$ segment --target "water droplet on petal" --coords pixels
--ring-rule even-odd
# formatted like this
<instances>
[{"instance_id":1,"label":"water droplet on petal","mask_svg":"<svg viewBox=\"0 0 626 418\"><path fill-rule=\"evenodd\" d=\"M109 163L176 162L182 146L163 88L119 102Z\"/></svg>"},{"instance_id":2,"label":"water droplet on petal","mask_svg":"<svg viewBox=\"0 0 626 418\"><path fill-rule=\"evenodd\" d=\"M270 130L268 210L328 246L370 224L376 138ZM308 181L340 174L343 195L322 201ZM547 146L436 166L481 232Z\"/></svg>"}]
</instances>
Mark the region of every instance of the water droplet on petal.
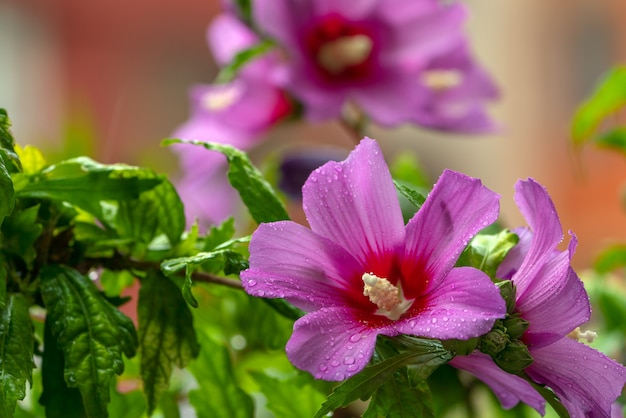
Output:
<instances>
[{"instance_id":1,"label":"water droplet on petal","mask_svg":"<svg viewBox=\"0 0 626 418\"><path fill-rule=\"evenodd\" d=\"M362 337L361 336L360 334L353 334L353 335L349 337L349 341L353 343L356 343L360 341Z\"/></svg>"},{"instance_id":2,"label":"water droplet on petal","mask_svg":"<svg viewBox=\"0 0 626 418\"><path fill-rule=\"evenodd\" d=\"M350 365L355 363L355 359L352 357L345 357L343 363L346 365Z\"/></svg>"},{"instance_id":3,"label":"water droplet on petal","mask_svg":"<svg viewBox=\"0 0 626 418\"><path fill-rule=\"evenodd\" d=\"M321 363L319 366L319 370L322 371L322 372L327 370L328 368L327 364L325 363Z\"/></svg>"},{"instance_id":4,"label":"water droplet on petal","mask_svg":"<svg viewBox=\"0 0 626 418\"><path fill-rule=\"evenodd\" d=\"M257 286L255 285L257 284L256 280L249 280L248 282L248 286L251 287Z\"/></svg>"},{"instance_id":5,"label":"water droplet on petal","mask_svg":"<svg viewBox=\"0 0 626 418\"><path fill-rule=\"evenodd\" d=\"M337 360L333 360L331 363L331 366L336 367L338 367L340 364L341 363Z\"/></svg>"},{"instance_id":6,"label":"water droplet on petal","mask_svg":"<svg viewBox=\"0 0 626 418\"><path fill-rule=\"evenodd\" d=\"M412 328L414 328L416 324L416 321L414 320L410 320L409 322L409 326Z\"/></svg>"},{"instance_id":7,"label":"water droplet on petal","mask_svg":"<svg viewBox=\"0 0 626 418\"><path fill-rule=\"evenodd\" d=\"M436 324L437 320L437 318L432 318L431 322L434 324Z\"/></svg>"},{"instance_id":8,"label":"water droplet on petal","mask_svg":"<svg viewBox=\"0 0 626 418\"><path fill-rule=\"evenodd\" d=\"M345 375L343 373L339 372L338 371L335 375L335 379L338 380L343 380L345 379Z\"/></svg>"},{"instance_id":9,"label":"water droplet on petal","mask_svg":"<svg viewBox=\"0 0 626 418\"><path fill-rule=\"evenodd\" d=\"M349 372L355 371L359 368L358 367L356 364L352 364L350 365L346 368Z\"/></svg>"},{"instance_id":10,"label":"water droplet on petal","mask_svg":"<svg viewBox=\"0 0 626 418\"><path fill-rule=\"evenodd\" d=\"M265 296L265 292L262 290L261 290L256 294L260 297L261 297Z\"/></svg>"}]
</instances>

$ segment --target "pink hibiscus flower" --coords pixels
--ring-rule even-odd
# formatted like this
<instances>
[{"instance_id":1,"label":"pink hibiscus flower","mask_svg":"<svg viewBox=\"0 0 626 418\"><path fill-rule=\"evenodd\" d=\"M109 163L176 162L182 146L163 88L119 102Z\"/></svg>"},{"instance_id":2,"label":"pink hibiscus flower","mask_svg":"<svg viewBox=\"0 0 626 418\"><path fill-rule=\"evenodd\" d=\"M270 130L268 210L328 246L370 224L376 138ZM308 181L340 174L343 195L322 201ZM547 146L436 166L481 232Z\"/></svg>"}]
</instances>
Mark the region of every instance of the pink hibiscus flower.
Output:
<instances>
[{"instance_id":1,"label":"pink hibiscus flower","mask_svg":"<svg viewBox=\"0 0 626 418\"><path fill-rule=\"evenodd\" d=\"M249 294L260 297L283 298L308 313L295 322L293 334L286 347L287 356L293 364L320 379L339 381L354 375L364 368L371 358L378 335L394 336L402 334L441 339L468 339L488 332L497 318L504 317L506 308L497 288L484 272L468 267L454 268L455 263L472 235L498 218L499 196L483 186L480 181L452 171L445 171L420 209L405 227L393 182L379 147L375 141L365 138L344 161L327 163L313 172L303 187L303 207L311 229L289 221L261 224L253 235L250 245L250 268L241 274L243 286Z\"/></svg>"}]
</instances>

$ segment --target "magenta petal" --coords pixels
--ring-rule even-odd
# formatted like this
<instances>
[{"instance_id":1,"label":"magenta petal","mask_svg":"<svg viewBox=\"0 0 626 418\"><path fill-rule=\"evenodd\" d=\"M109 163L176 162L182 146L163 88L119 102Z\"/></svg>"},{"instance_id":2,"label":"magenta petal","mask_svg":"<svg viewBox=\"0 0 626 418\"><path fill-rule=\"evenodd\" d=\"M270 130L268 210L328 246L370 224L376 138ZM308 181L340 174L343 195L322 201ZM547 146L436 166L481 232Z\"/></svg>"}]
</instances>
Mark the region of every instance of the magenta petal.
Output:
<instances>
[{"instance_id":1,"label":"magenta petal","mask_svg":"<svg viewBox=\"0 0 626 418\"><path fill-rule=\"evenodd\" d=\"M526 181L518 181L515 187L516 191L515 196L516 202L533 233L532 241L528 252L517 273L513 279L517 288L518 298L521 297L534 280L542 280L537 274L537 270L541 269L547 258L552 257L556 247L563 237L561 225L553 203L545 188L531 178Z\"/></svg>"},{"instance_id":2,"label":"magenta petal","mask_svg":"<svg viewBox=\"0 0 626 418\"><path fill-rule=\"evenodd\" d=\"M326 0L309 1L315 9L315 14L318 16L323 16L335 13L349 20L357 21L369 17L379 0L352 0L348 1Z\"/></svg>"},{"instance_id":3,"label":"magenta petal","mask_svg":"<svg viewBox=\"0 0 626 418\"><path fill-rule=\"evenodd\" d=\"M593 418L610 417L611 408L612 404L621 393L626 381L626 368L599 352L583 344L568 338L563 338L555 343L538 349L532 349L531 353L534 359L534 363L526 369L529 376L538 383L545 384L554 390L573 417L588 417Z\"/></svg>"},{"instance_id":4,"label":"magenta petal","mask_svg":"<svg viewBox=\"0 0 626 418\"><path fill-rule=\"evenodd\" d=\"M299 22L295 20L299 14L293 11L292 8L308 6L308 4L304 5L300 2L294 2L291 0L254 0L252 3L253 20L259 25L262 31L274 38L284 45L294 45L296 42L296 26ZM310 18L310 13L303 15Z\"/></svg>"},{"instance_id":5,"label":"magenta petal","mask_svg":"<svg viewBox=\"0 0 626 418\"><path fill-rule=\"evenodd\" d=\"M520 267L529 249L532 242L532 231L528 228L517 228L510 231L518 235L519 240L515 247L511 249L497 269L496 277L502 279L510 280Z\"/></svg>"},{"instance_id":6,"label":"magenta petal","mask_svg":"<svg viewBox=\"0 0 626 418\"><path fill-rule=\"evenodd\" d=\"M423 206L409 222L406 228L407 241L406 246L405 259L416 260L415 264L434 285L453 267L461 253L473 235L496 220L499 210L499 196L482 185L481 181L453 171L445 170L435 185ZM418 273L404 272L405 277L411 277Z\"/></svg>"},{"instance_id":7,"label":"magenta petal","mask_svg":"<svg viewBox=\"0 0 626 418\"><path fill-rule=\"evenodd\" d=\"M365 266L379 256L396 252L401 246L404 239L404 229L403 220L394 184L378 144L366 137L350 154L346 160L341 162L330 162L312 172L303 188L303 207L312 230L316 233L340 245Z\"/></svg>"},{"instance_id":8,"label":"magenta petal","mask_svg":"<svg viewBox=\"0 0 626 418\"><path fill-rule=\"evenodd\" d=\"M424 304L417 316L404 318L397 322L395 326L401 333L440 339L457 339L464 340L482 335L490 331L496 319L504 317L506 310L505 304L497 288L486 274L476 269L468 267L453 268L434 289L424 296L425 300L418 300L414 303Z\"/></svg>"},{"instance_id":9,"label":"magenta petal","mask_svg":"<svg viewBox=\"0 0 626 418\"><path fill-rule=\"evenodd\" d=\"M250 268L241 273L241 278L245 291L254 296L284 298L296 306L307 311L334 305L344 305L346 301L342 297L350 286L347 280L359 271L359 265L347 252L335 244L317 235L307 228L290 221L284 221L260 225L253 235L250 244Z\"/></svg>"},{"instance_id":10,"label":"magenta petal","mask_svg":"<svg viewBox=\"0 0 626 418\"><path fill-rule=\"evenodd\" d=\"M218 64L221 66L228 64L234 57L239 52L250 47L259 42L258 36L234 15L225 13L216 17L211 23L207 31L207 38L209 45Z\"/></svg>"},{"instance_id":11,"label":"magenta petal","mask_svg":"<svg viewBox=\"0 0 626 418\"><path fill-rule=\"evenodd\" d=\"M467 356L458 356L451 360L449 364L455 367L466 371L472 374L489 386L497 397L504 409L511 409L521 401L527 404L536 410L543 416L545 413L545 401L541 395L525 380L515 375L507 373L498 367L488 355L476 351Z\"/></svg>"},{"instance_id":12,"label":"magenta petal","mask_svg":"<svg viewBox=\"0 0 626 418\"><path fill-rule=\"evenodd\" d=\"M324 308L306 315L295 322L293 334L286 347L286 352L289 359L297 368L310 372L315 378L332 381L340 381L355 375L365 367L372 356L376 342L376 330L367 327L359 321L350 319L357 314L347 308L341 307Z\"/></svg>"}]
</instances>

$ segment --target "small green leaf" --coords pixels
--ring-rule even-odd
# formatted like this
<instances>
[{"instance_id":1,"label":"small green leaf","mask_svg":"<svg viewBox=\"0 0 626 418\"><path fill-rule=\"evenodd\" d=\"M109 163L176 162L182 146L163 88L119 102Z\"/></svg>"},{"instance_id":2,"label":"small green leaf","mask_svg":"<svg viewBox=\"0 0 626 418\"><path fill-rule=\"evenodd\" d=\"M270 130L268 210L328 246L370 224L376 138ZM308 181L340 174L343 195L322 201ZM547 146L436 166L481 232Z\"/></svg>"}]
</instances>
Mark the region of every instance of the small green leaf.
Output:
<instances>
[{"instance_id":1,"label":"small green leaf","mask_svg":"<svg viewBox=\"0 0 626 418\"><path fill-rule=\"evenodd\" d=\"M278 418L307 417L313 416L324 399L324 395L313 387L313 380L310 375L300 374L295 374L285 379L278 379L261 372L252 372L251 374L254 379L267 399L267 408Z\"/></svg>"},{"instance_id":2,"label":"small green leaf","mask_svg":"<svg viewBox=\"0 0 626 418\"><path fill-rule=\"evenodd\" d=\"M239 193L243 202L247 207L253 219L258 223L275 221L289 219L286 209L270 185L263 177L259 170L254 167L244 152L230 146L222 144L197 141L184 141L176 139L169 139L164 141L165 146L176 143L188 143L204 147L204 148L220 152L225 155L229 164L228 178L231 184Z\"/></svg>"},{"instance_id":3,"label":"small green leaf","mask_svg":"<svg viewBox=\"0 0 626 418\"><path fill-rule=\"evenodd\" d=\"M519 241L519 237L515 234L507 230L503 230L495 235L480 234L475 236L460 257L456 266L469 266L474 267L484 272L492 278L496 278L496 272L498 267L508 253Z\"/></svg>"},{"instance_id":4,"label":"small green leaf","mask_svg":"<svg viewBox=\"0 0 626 418\"><path fill-rule=\"evenodd\" d=\"M110 384L115 375L123 372L124 366L122 354L130 358L136 353L137 337L132 321L107 302L90 280L71 268L57 265L47 265L40 272L41 291L52 333L65 359L64 377L69 388L79 388L89 418L108 417L107 407L110 397Z\"/></svg>"},{"instance_id":5,"label":"small green leaf","mask_svg":"<svg viewBox=\"0 0 626 418\"><path fill-rule=\"evenodd\" d=\"M345 406L358 399L367 399L372 396L377 389L388 381L398 369L404 366L411 365L412 373L416 373L424 379L439 366L449 361L453 357L438 341L418 339L416 338L411 341L411 349L373 365L367 367L361 372L338 385L317 412L313 418L319 418L336 409Z\"/></svg>"},{"instance_id":6,"label":"small green leaf","mask_svg":"<svg viewBox=\"0 0 626 418\"><path fill-rule=\"evenodd\" d=\"M6 110L0 108L0 166L4 166L9 174L22 172L22 169L20 160L15 150L15 142L10 130L11 123L8 117Z\"/></svg>"},{"instance_id":7,"label":"small green leaf","mask_svg":"<svg viewBox=\"0 0 626 418\"><path fill-rule=\"evenodd\" d=\"M270 51L274 46L273 42L269 40L264 40L259 43L241 51L236 54L228 65L222 68L216 78L216 83L226 83L232 81L246 64Z\"/></svg>"},{"instance_id":8,"label":"small green leaf","mask_svg":"<svg viewBox=\"0 0 626 418\"><path fill-rule=\"evenodd\" d=\"M415 190L404 185L399 183L398 181L394 181L397 190L404 196L418 209L422 206L426 199L425 196Z\"/></svg>"},{"instance_id":9,"label":"small green leaf","mask_svg":"<svg viewBox=\"0 0 626 418\"><path fill-rule=\"evenodd\" d=\"M235 225L234 218L231 217L219 225L211 227L204 238L203 251L210 251L215 249L219 246L233 238L235 234Z\"/></svg>"},{"instance_id":10,"label":"small green leaf","mask_svg":"<svg viewBox=\"0 0 626 418\"><path fill-rule=\"evenodd\" d=\"M197 359L190 364L189 369L196 379L199 388L189 392L189 400L196 410L197 418L248 418L253 416L254 407L252 398L239 387L234 375L230 355L226 347L216 343L203 333L199 333L199 337L201 348L200 354Z\"/></svg>"},{"instance_id":11,"label":"small green leaf","mask_svg":"<svg viewBox=\"0 0 626 418\"><path fill-rule=\"evenodd\" d=\"M117 390L113 390L111 396L111 401L109 410L112 417L135 418L141 418L145 417L146 403L142 392L138 390L123 393L119 393Z\"/></svg>"},{"instance_id":12,"label":"small green leaf","mask_svg":"<svg viewBox=\"0 0 626 418\"><path fill-rule=\"evenodd\" d=\"M193 317L177 286L173 283L160 272L150 271L142 281L138 304L139 338L141 357L141 373L144 384L144 391L147 397L148 413L151 414L157 405L161 395L168 387L173 365L183 369L194 358L198 356L199 348L193 324Z\"/></svg>"},{"instance_id":13,"label":"small green leaf","mask_svg":"<svg viewBox=\"0 0 626 418\"><path fill-rule=\"evenodd\" d=\"M605 75L590 98L579 107L573 119L572 126L572 137L574 144L582 144L594 136L601 125L607 118L616 112L626 104L626 67L620 66L616 66Z\"/></svg>"},{"instance_id":14,"label":"small green leaf","mask_svg":"<svg viewBox=\"0 0 626 418\"><path fill-rule=\"evenodd\" d=\"M16 191L17 197L28 197L66 201L102 219L102 209L99 201L124 201L137 199L141 193L154 188L164 180L160 177L156 177L152 171L122 164L105 165L96 162L86 157L78 157L48 167L39 174L28 176L30 182L20 183L22 188Z\"/></svg>"},{"instance_id":15,"label":"small green leaf","mask_svg":"<svg viewBox=\"0 0 626 418\"><path fill-rule=\"evenodd\" d=\"M626 244L616 244L604 249L597 258L594 264L595 270L599 273L608 273L620 268L626 267Z\"/></svg>"},{"instance_id":16,"label":"small green leaf","mask_svg":"<svg viewBox=\"0 0 626 418\"><path fill-rule=\"evenodd\" d=\"M37 204L28 208L21 210L15 210L5 221L0 229L2 233L2 240L0 247L9 253L19 256L28 263L34 260L36 255L34 245L43 230L43 226L37 222L40 204Z\"/></svg>"},{"instance_id":17,"label":"small green leaf","mask_svg":"<svg viewBox=\"0 0 626 418\"><path fill-rule=\"evenodd\" d=\"M9 418L13 416L17 401L24 399L26 392L25 387L27 380L32 386L33 352L34 345L33 330L29 315L28 305L24 297L20 294L9 294L6 299L0 316L0 416Z\"/></svg>"},{"instance_id":18,"label":"small green leaf","mask_svg":"<svg viewBox=\"0 0 626 418\"><path fill-rule=\"evenodd\" d=\"M411 385L405 371L400 370L393 374L394 376L381 386L378 389L374 394L363 418L376 418L380 417L397 418L436 418L433 411L432 394L427 383L423 381L415 387Z\"/></svg>"},{"instance_id":19,"label":"small green leaf","mask_svg":"<svg viewBox=\"0 0 626 418\"><path fill-rule=\"evenodd\" d=\"M42 358L42 374L43 392L39 400L40 403L45 406L46 418L87 418L87 415L80 392L77 388L69 388L65 382L64 375L65 360L63 354L59 348L55 339L52 334L50 321L46 321L44 327L44 350Z\"/></svg>"},{"instance_id":20,"label":"small green leaf","mask_svg":"<svg viewBox=\"0 0 626 418\"><path fill-rule=\"evenodd\" d=\"M544 386L539 384L535 382L529 377L522 376L528 381L531 385L550 405L560 418L570 418L570 414L555 394L549 389Z\"/></svg>"},{"instance_id":21,"label":"small green leaf","mask_svg":"<svg viewBox=\"0 0 626 418\"><path fill-rule=\"evenodd\" d=\"M626 128L622 127L618 127L605 133L595 139L595 143L601 148L605 148L610 149L626 154Z\"/></svg>"},{"instance_id":22,"label":"small green leaf","mask_svg":"<svg viewBox=\"0 0 626 418\"><path fill-rule=\"evenodd\" d=\"M29 175L38 173L46 166L46 162L44 157L39 149L33 146L26 146L22 148L16 145L15 149L18 156L21 162L23 170L23 173Z\"/></svg>"}]
</instances>

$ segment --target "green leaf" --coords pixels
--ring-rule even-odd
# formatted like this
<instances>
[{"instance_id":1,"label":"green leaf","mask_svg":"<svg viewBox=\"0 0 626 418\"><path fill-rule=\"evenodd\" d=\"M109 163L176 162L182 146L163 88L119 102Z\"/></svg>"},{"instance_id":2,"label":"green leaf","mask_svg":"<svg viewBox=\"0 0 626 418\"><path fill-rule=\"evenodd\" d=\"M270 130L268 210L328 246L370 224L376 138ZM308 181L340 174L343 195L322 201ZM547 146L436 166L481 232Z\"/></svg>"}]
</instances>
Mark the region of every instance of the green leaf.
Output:
<instances>
[{"instance_id":1,"label":"green leaf","mask_svg":"<svg viewBox=\"0 0 626 418\"><path fill-rule=\"evenodd\" d=\"M216 83L226 83L232 81L246 64L270 51L274 46L273 42L269 40L264 40L259 43L241 51L236 54L228 65L222 68L216 78Z\"/></svg>"},{"instance_id":2,"label":"green leaf","mask_svg":"<svg viewBox=\"0 0 626 418\"><path fill-rule=\"evenodd\" d=\"M626 154L626 128L622 127L618 127L603 134L595 139L595 143L601 148L605 148L610 149Z\"/></svg>"},{"instance_id":3,"label":"green leaf","mask_svg":"<svg viewBox=\"0 0 626 418\"><path fill-rule=\"evenodd\" d=\"M46 418L87 418L87 415L80 392L77 388L69 388L66 383L64 377L65 360L62 352L58 347L56 339L52 336L51 321L46 321L44 327L44 350L42 360L42 374L43 392L39 401L45 408Z\"/></svg>"},{"instance_id":4,"label":"green leaf","mask_svg":"<svg viewBox=\"0 0 626 418\"><path fill-rule=\"evenodd\" d=\"M135 418L142 418L145 416L146 406L145 400L142 392L138 390L123 393L119 393L117 390L113 390L111 396L111 401L109 410L112 417Z\"/></svg>"},{"instance_id":5,"label":"green leaf","mask_svg":"<svg viewBox=\"0 0 626 418\"><path fill-rule=\"evenodd\" d=\"M46 162L44 157L39 149L33 146L26 146L22 148L16 145L15 150L19 158L22 165L23 173L29 175L38 173L46 166Z\"/></svg>"},{"instance_id":6,"label":"green leaf","mask_svg":"<svg viewBox=\"0 0 626 418\"><path fill-rule=\"evenodd\" d=\"M385 417L392 418L435 418L432 401L432 394L428 385L423 381L415 387L411 385L405 371L400 370L395 373L394 376L381 386L377 390L372 397L370 404L362 418L370 418Z\"/></svg>"},{"instance_id":7,"label":"green leaf","mask_svg":"<svg viewBox=\"0 0 626 418\"><path fill-rule=\"evenodd\" d=\"M0 314L0 416L8 418L13 417L17 400L23 400L26 394L25 387L27 381L32 385L33 354L34 342L32 325L30 320L27 302L21 294L9 294L6 298L3 308Z\"/></svg>"},{"instance_id":8,"label":"green leaf","mask_svg":"<svg viewBox=\"0 0 626 418\"><path fill-rule=\"evenodd\" d=\"M519 237L515 234L505 229L500 232L492 235L482 234L476 235L461 255L456 266L469 266L474 267L488 274L492 279L496 277L496 272L498 267L511 249L519 242Z\"/></svg>"},{"instance_id":9,"label":"green leaf","mask_svg":"<svg viewBox=\"0 0 626 418\"><path fill-rule=\"evenodd\" d=\"M411 188L399 183L398 181L394 181L397 190L404 196L418 209L422 206L426 199L424 195Z\"/></svg>"},{"instance_id":10,"label":"green leaf","mask_svg":"<svg viewBox=\"0 0 626 418\"><path fill-rule=\"evenodd\" d=\"M154 188L162 182L163 178L155 176L152 171L122 164L105 165L96 162L86 157L78 157L48 167L39 174L28 176L30 181L22 185L16 192L18 197L25 197L49 199L69 202L102 219L102 208L99 201L124 201L137 199L141 193Z\"/></svg>"},{"instance_id":11,"label":"green leaf","mask_svg":"<svg viewBox=\"0 0 626 418\"><path fill-rule=\"evenodd\" d=\"M22 169L20 160L15 150L15 142L10 130L11 123L8 117L6 110L0 108L0 166L4 166L7 172L12 174L21 172Z\"/></svg>"},{"instance_id":12,"label":"green leaf","mask_svg":"<svg viewBox=\"0 0 626 418\"><path fill-rule=\"evenodd\" d=\"M549 389L544 386L539 384L535 382L530 378L526 376L523 376L531 385L550 405L560 418L570 418L570 414L560 401L556 395Z\"/></svg>"},{"instance_id":13,"label":"green leaf","mask_svg":"<svg viewBox=\"0 0 626 418\"><path fill-rule=\"evenodd\" d=\"M225 155L229 164L228 178L231 184L239 193L243 202L247 207L252 217L257 223L277 221L289 219L286 209L270 185L263 177L257 168L254 167L245 153L237 149L227 145L216 143L212 143L197 141L184 141L176 139L170 139L164 141L165 146L176 143L188 143L200 146L210 150L218 151Z\"/></svg>"},{"instance_id":14,"label":"green leaf","mask_svg":"<svg viewBox=\"0 0 626 418\"><path fill-rule=\"evenodd\" d=\"M226 347L214 342L203 333L200 333L199 338L202 349L198 358L190 364L189 369L196 379L199 388L189 392L189 400L196 410L197 418L248 418L253 416L254 407L252 398L240 388L234 376L230 355Z\"/></svg>"},{"instance_id":15,"label":"green leaf","mask_svg":"<svg viewBox=\"0 0 626 418\"><path fill-rule=\"evenodd\" d=\"M284 379L279 379L260 372L252 372L251 375L256 382L267 399L267 408L278 418L307 417L313 416L325 398L320 392L313 387L313 380L310 375L300 374L296 374Z\"/></svg>"},{"instance_id":16,"label":"green leaf","mask_svg":"<svg viewBox=\"0 0 626 418\"><path fill-rule=\"evenodd\" d=\"M582 144L594 136L599 128L605 120L616 112L626 104L626 67L620 66L616 66L607 73L598 85L590 98L579 107L573 119L571 130L574 144Z\"/></svg>"},{"instance_id":17,"label":"green leaf","mask_svg":"<svg viewBox=\"0 0 626 418\"><path fill-rule=\"evenodd\" d=\"M130 358L136 353L137 337L132 321L107 302L90 280L71 268L57 265L47 265L40 272L41 291L52 333L65 359L64 377L69 388L77 387L80 391L89 418L108 417L107 407L110 397L110 385L115 374L122 374L124 367L122 353Z\"/></svg>"},{"instance_id":18,"label":"green leaf","mask_svg":"<svg viewBox=\"0 0 626 418\"><path fill-rule=\"evenodd\" d=\"M207 233L204 240L203 251L210 251L215 249L219 246L233 238L235 234L235 225L234 218L231 217L219 225L211 227Z\"/></svg>"},{"instance_id":19,"label":"green leaf","mask_svg":"<svg viewBox=\"0 0 626 418\"><path fill-rule=\"evenodd\" d=\"M372 396L377 389L391 379L396 371L403 366L411 365L413 373L417 373L424 379L439 366L449 361L453 357L438 341L418 339L416 338L411 341L411 349L373 365L367 367L361 372L338 385L317 412L313 418L321 418L326 414L338 408L343 407L358 399L367 399Z\"/></svg>"},{"instance_id":20,"label":"green leaf","mask_svg":"<svg viewBox=\"0 0 626 418\"><path fill-rule=\"evenodd\" d=\"M620 268L626 267L626 244L616 244L604 249L597 258L594 264L594 269L599 273L608 273Z\"/></svg>"},{"instance_id":21,"label":"green leaf","mask_svg":"<svg viewBox=\"0 0 626 418\"><path fill-rule=\"evenodd\" d=\"M43 230L43 226L37 222L40 204L37 204L28 208L21 210L15 210L5 221L0 229L2 233L2 241L0 245L5 251L19 256L28 263L34 260L36 255L34 245Z\"/></svg>"},{"instance_id":22,"label":"green leaf","mask_svg":"<svg viewBox=\"0 0 626 418\"><path fill-rule=\"evenodd\" d=\"M179 368L185 368L190 361L198 355L199 347L194 328L192 315L177 286L160 272L156 271L149 271L147 275L142 281L138 304L139 336L139 347L141 355L141 373L144 384L144 391L147 397L148 413L151 414L157 405L161 395L168 387L173 365Z\"/></svg>"},{"instance_id":23,"label":"green leaf","mask_svg":"<svg viewBox=\"0 0 626 418\"><path fill-rule=\"evenodd\" d=\"M120 201L117 217L119 229L127 232L121 236L129 236L148 244L160 233L164 233L172 246L178 243L185 228L185 217L183 204L173 185L168 181L160 178L152 173L152 178L162 182L152 189L141 193L139 199Z\"/></svg>"}]
</instances>

